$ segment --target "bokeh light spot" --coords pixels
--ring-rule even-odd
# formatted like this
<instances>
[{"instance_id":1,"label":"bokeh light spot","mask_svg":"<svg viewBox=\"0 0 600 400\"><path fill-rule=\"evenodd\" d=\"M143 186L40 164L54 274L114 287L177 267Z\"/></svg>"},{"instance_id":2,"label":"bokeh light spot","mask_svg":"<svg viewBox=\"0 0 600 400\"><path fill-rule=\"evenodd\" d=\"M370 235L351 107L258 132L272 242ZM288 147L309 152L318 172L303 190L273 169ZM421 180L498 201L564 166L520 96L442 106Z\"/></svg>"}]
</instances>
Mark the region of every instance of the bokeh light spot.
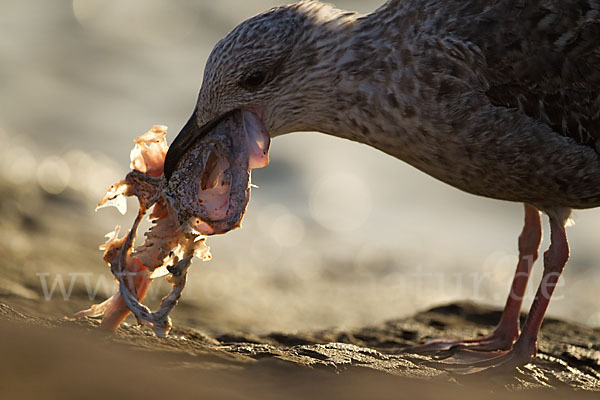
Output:
<instances>
[{"instance_id":1,"label":"bokeh light spot","mask_svg":"<svg viewBox=\"0 0 600 400\"><path fill-rule=\"evenodd\" d=\"M288 208L280 204L274 203L263 208L260 212L258 221L263 231L267 232L276 244L282 247L294 247L301 243L304 238L305 232L304 222L297 216L290 212Z\"/></svg>"},{"instance_id":2,"label":"bokeh light spot","mask_svg":"<svg viewBox=\"0 0 600 400\"><path fill-rule=\"evenodd\" d=\"M29 183L34 178L36 169L36 161L31 151L24 147L19 146L11 149L11 151L7 152L3 161L4 167L4 174L9 181L18 185Z\"/></svg>"},{"instance_id":3,"label":"bokeh light spot","mask_svg":"<svg viewBox=\"0 0 600 400\"><path fill-rule=\"evenodd\" d=\"M300 218L290 213L285 213L276 218L271 225L271 234L274 240L282 247L294 247L301 243L304 236L304 230L305 232L304 224Z\"/></svg>"},{"instance_id":4,"label":"bokeh light spot","mask_svg":"<svg viewBox=\"0 0 600 400\"><path fill-rule=\"evenodd\" d=\"M345 232L357 230L365 223L371 213L372 201L369 188L364 180L356 175L345 172L339 172L324 177L317 181L310 196L310 214L321 225L330 230L338 232Z\"/></svg>"},{"instance_id":5,"label":"bokeh light spot","mask_svg":"<svg viewBox=\"0 0 600 400\"><path fill-rule=\"evenodd\" d=\"M67 163L62 159L56 156L51 156L44 159L37 168L37 176L40 187L47 192L53 194L59 194L65 190L69 184L71 176L71 171Z\"/></svg>"}]
</instances>

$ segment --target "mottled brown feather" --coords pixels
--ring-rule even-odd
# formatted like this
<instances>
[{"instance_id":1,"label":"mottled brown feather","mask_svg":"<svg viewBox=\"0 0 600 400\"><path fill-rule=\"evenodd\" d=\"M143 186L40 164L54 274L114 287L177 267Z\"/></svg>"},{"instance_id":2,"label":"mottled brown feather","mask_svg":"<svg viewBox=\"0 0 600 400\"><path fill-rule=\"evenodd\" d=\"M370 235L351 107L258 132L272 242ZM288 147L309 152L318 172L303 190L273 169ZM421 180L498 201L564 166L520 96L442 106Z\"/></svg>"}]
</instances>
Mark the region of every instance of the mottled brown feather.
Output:
<instances>
[{"instance_id":1,"label":"mottled brown feather","mask_svg":"<svg viewBox=\"0 0 600 400\"><path fill-rule=\"evenodd\" d=\"M467 192L498 199L525 202L556 215L569 208L600 207L600 0L391 0L367 16L345 12L314 0L280 7L244 21L216 46L208 61L197 107L199 126L234 109L249 107L258 111L272 137L294 131L318 131L368 144L408 163L434 177ZM239 80L257 68L269 73L270 81L256 91L240 87Z\"/></svg>"},{"instance_id":2,"label":"mottled brown feather","mask_svg":"<svg viewBox=\"0 0 600 400\"><path fill-rule=\"evenodd\" d=\"M574 139L579 143L592 146L599 150L597 144L600 139L600 2L591 0L507 0L487 3L489 8L476 15L477 7L472 8L454 28L456 36L475 43L482 51L487 63L485 74L490 86L486 93L492 104L517 109L531 117L548 124L554 131Z\"/></svg>"}]
</instances>

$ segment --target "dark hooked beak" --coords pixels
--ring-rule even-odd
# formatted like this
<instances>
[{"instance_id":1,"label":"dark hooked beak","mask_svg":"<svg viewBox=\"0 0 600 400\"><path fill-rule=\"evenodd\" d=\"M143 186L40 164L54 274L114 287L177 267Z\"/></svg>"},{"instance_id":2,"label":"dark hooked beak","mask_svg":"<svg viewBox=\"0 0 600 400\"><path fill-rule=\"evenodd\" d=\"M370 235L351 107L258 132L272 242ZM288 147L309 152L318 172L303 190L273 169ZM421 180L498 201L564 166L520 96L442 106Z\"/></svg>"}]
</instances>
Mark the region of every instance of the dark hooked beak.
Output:
<instances>
[{"instance_id":1,"label":"dark hooked beak","mask_svg":"<svg viewBox=\"0 0 600 400\"><path fill-rule=\"evenodd\" d=\"M221 121L229 116L232 112L228 112L212 120L200 127L197 122L197 115L198 109L197 106L186 124L182 129L171 145L166 155L164 167L164 174L167 181L169 180L176 168L178 163L181 158L195 141L205 136L217 126Z\"/></svg>"}]
</instances>

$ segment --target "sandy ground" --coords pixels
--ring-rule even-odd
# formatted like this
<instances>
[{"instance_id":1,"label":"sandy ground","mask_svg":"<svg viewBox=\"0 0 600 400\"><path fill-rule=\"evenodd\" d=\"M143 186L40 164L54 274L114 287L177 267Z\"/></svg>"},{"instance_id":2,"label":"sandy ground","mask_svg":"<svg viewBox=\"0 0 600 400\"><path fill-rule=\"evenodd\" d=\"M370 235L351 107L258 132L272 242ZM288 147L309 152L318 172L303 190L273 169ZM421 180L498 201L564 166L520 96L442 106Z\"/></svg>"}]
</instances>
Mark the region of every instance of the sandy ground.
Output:
<instances>
[{"instance_id":1,"label":"sandy ground","mask_svg":"<svg viewBox=\"0 0 600 400\"><path fill-rule=\"evenodd\" d=\"M430 310L410 318L389 321L384 324L347 332L331 330L290 334L276 333L261 336L237 332L215 337L208 336L197 330L177 327L167 339L158 339L147 331L131 325L122 326L115 335L98 329L98 321L37 318L19 313L6 304L0 304L0 351L2 355L0 386L7 398L38 398L51 399L80 397L101 399L130 396L137 398L221 398L234 399L257 398L269 399L344 398L476 398L561 398L597 398L600 387L600 331L551 319L544 324L539 354L535 362L517 370L514 374L465 376L449 374L423 364L429 357L398 354L399 350L427 336L487 334L500 312L471 304L455 304Z\"/></svg>"},{"instance_id":2,"label":"sandy ground","mask_svg":"<svg viewBox=\"0 0 600 400\"><path fill-rule=\"evenodd\" d=\"M253 172L253 182L261 187L253 192L243 229L209 241L215 257L209 264L194 263L184 300L193 312L179 313L187 325L204 329L237 328L273 330L320 329L332 326L350 328L408 315L435 305L465 299L503 306L517 258L517 238L522 225L522 205L471 196L441 183L407 165L369 147L315 133L300 133L281 136L272 141L270 167ZM102 275L107 286L112 282L95 249L115 224L130 225L132 217L120 218L114 209L93 215L93 208L108 186L126 174L133 138L147 131L154 124L169 125L168 141L172 141L193 110L202 78L204 65L214 44L240 21L287 0L222 0L215 2L192 0L5 0L0 3L0 53L6 62L0 63L0 174L21 189L17 198L2 190L4 214L16 221L25 213L23 230L0 220L7 239L0 243L2 279L7 268L21 277L15 281L44 298L38 273L48 273L49 286L60 273L68 289L72 273L92 273L92 288ZM572 254L549 310L550 315L600 327L600 311L595 293L600 285L600 270L597 266L600 209L575 212L576 225L568 230ZM82 275L78 275L74 287L76 304L61 304L61 296L52 296L53 309L72 312L84 304ZM386 0L333 0L335 6L368 13ZM534 269L525 304L529 305L541 276L541 259ZM53 252L38 249L26 236L58 249ZM101 287L100 294L107 295L114 289ZM547 229L542 247L548 247ZM38 221L54 218L52 225ZM12 263L19 256L24 263ZM73 257L64 257L67 248Z\"/></svg>"}]
</instances>

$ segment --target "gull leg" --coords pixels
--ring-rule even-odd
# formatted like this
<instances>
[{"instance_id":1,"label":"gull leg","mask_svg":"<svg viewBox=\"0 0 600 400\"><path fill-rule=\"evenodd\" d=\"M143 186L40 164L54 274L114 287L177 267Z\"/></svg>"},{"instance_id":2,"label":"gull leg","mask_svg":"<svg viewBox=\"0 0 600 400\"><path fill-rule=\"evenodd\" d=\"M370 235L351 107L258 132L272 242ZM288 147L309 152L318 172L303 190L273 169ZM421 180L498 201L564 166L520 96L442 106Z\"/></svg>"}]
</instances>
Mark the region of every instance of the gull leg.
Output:
<instances>
[{"instance_id":1,"label":"gull leg","mask_svg":"<svg viewBox=\"0 0 600 400\"><path fill-rule=\"evenodd\" d=\"M447 351L449 356L460 350L465 349L476 351L493 351L510 349L519 335L519 316L525 291L532 266L538 257L538 252L542 236L540 213L534 206L524 204L525 211L524 226L519 238L519 260L504 310L499 323L491 335L482 338L462 340L450 339L434 339L426 344L407 348L404 352L420 354L434 352Z\"/></svg>"},{"instance_id":2,"label":"gull leg","mask_svg":"<svg viewBox=\"0 0 600 400\"><path fill-rule=\"evenodd\" d=\"M521 333L511 350L492 353L479 353L467 350L463 357L458 357L459 361L467 361L456 363L437 362L432 366L453 370L460 373L468 373L479 372L483 370L508 371L533 361L537 352L537 337L551 298L560 276L569 257L569 249L565 229L566 218L560 218L551 214L550 218L551 234L551 244L549 248L544 254L544 272L533 303Z\"/></svg>"}]
</instances>

